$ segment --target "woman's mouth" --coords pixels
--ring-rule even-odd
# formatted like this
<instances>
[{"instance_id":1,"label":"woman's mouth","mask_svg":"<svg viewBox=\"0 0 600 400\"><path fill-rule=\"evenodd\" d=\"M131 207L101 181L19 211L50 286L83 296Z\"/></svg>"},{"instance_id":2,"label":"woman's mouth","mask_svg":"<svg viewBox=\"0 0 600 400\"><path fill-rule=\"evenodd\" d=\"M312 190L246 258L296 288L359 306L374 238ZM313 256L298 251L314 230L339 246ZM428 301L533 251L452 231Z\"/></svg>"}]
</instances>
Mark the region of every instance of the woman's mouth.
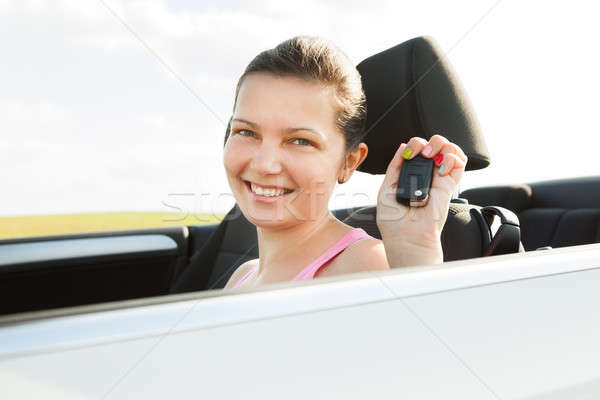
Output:
<instances>
[{"instance_id":1,"label":"woman's mouth","mask_svg":"<svg viewBox=\"0 0 600 400\"><path fill-rule=\"evenodd\" d=\"M274 198L282 196L293 192L293 189L285 188L284 187L272 186L260 185L256 183L248 181L244 181L249 190L257 196L260 196L266 198Z\"/></svg>"}]
</instances>

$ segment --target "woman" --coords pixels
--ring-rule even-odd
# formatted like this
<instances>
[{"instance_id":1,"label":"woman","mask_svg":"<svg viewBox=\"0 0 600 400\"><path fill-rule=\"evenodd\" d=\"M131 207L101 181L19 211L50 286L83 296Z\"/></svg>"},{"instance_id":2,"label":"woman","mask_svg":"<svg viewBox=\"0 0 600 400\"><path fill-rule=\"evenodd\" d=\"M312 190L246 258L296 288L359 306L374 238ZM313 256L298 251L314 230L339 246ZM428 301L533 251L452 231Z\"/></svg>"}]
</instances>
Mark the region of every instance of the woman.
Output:
<instances>
[{"instance_id":1,"label":"woman","mask_svg":"<svg viewBox=\"0 0 600 400\"><path fill-rule=\"evenodd\" d=\"M259 258L242 264L233 274L225 287L249 287L263 284L403 266L444 262L440 238L453 191L460 182L467 158L459 147L437 134L428 141L417 137L401 145L389 165L378 196L377 221L383 241L370 237L361 229L354 229L333 217L328 209L328 202L336 182L345 183L367 156L367 145L361 142L366 118L365 100L359 73L343 52L336 47L316 37L301 36L284 41L275 48L261 53L248 66L240 78L236 89L233 112L224 151L224 164L230 186L238 205L247 219L257 227ZM420 208L408 208L395 201L395 187L403 160L412 158L418 154L435 159L439 168L434 176L428 204Z\"/></svg>"}]
</instances>

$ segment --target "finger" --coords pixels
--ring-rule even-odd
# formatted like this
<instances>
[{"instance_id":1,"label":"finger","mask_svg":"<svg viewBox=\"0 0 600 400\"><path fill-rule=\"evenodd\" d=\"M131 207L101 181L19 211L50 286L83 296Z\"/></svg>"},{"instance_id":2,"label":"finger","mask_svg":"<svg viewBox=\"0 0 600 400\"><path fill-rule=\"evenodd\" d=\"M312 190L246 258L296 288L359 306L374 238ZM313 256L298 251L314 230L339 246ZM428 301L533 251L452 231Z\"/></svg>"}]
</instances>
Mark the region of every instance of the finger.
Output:
<instances>
[{"instance_id":1,"label":"finger","mask_svg":"<svg viewBox=\"0 0 600 400\"><path fill-rule=\"evenodd\" d=\"M433 135L429 140L426 145L422 152L422 155L429 158L434 157L440 152L443 146L449 142L445 137L438 135Z\"/></svg>"},{"instance_id":2,"label":"finger","mask_svg":"<svg viewBox=\"0 0 600 400\"><path fill-rule=\"evenodd\" d=\"M407 148L410 149L403 152L403 157L406 159L411 159L420 153L422 149L426 146L427 142L425 139L418 137L412 137L407 144Z\"/></svg>"},{"instance_id":3,"label":"finger","mask_svg":"<svg viewBox=\"0 0 600 400\"><path fill-rule=\"evenodd\" d=\"M458 156L466 165L468 158L464 152L459 146L454 143L448 143L449 147L453 153L454 154Z\"/></svg>"},{"instance_id":4,"label":"finger","mask_svg":"<svg viewBox=\"0 0 600 400\"><path fill-rule=\"evenodd\" d=\"M456 155L464 161L465 165L468 159L466 155L460 147L454 143L450 142L448 142L442 147L441 152L444 153L451 153Z\"/></svg>"},{"instance_id":5,"label":"finger","mask_svg":"<svg viewBox=\"0 0 600 400\"><path fill-rule=\"evenodd\" d=\"M400 169L403 161L402 153L403 153L407 146L405 143L402 143L397 150L394 156L388 165L382 186L382 187L388 187L397 181L399 174Z\"/></svg>"},{"instance_id":6,"label":"finger","mask_svg":"<svg viewBox=\"0 0 600 400\"><path fill-rule=\"evenodd\" d=\"M451 173L453 169L464 169L466 164L460 157L454 154L450 153L445 153L444 158L438 169L436 170L437 174L441 176L445 176Z\"/></svg>"},{"instance_id":7,"label":"finger","mask_svg":"<svg viewBox=\"0 0 600 400\"><path fill-rule=\"evenodd\" d=\"M466 165L468 159L460 147L455 144L451 142L446 142L441 148L439 152L433 157L435 165L439 167L442 163L444 158L449 154L455 155L462 160L462 163Z\"/></svg>"},{"instance_id":8,"label":"finger","mask_svg":"<svg viewBox=\"0 0 600 400\"><path fill-rule=\"evenodd\" d=\"M463 175L464 169L465 168L454 168L450 174L449 174L456 183L456 185L459 185Z\"/></svg>"},{"instance_id":9,"label":"finger","mask_svg":"<svg viewBox=\"0 0 600 400\"><path fill-rule=\"evenodd\" d=\"M448 174L453 169L455 162L456 156L453 154L446 153L443 160L440 164L436 172L439 176L444 176Z\"/></svg>"}]
</instances>

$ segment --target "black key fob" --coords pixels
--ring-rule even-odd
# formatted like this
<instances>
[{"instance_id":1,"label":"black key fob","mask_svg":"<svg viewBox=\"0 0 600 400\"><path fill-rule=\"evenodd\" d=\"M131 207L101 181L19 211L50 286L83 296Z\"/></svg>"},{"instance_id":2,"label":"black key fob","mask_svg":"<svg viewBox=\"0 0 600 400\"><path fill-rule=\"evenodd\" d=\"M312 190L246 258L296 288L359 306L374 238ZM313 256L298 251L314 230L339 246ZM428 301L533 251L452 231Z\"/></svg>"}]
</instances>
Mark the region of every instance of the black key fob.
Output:
<instances>
[{"instance_id":1,"label":"black key fob","mask_svg":"<svg viewBox=\"0 0 600 400\"><path fill-rule=\"evenodd\" d=\"M427 203L433 178L434 163L433 159L428 158L418 155L411 159L403 161L398 182L396 197L398 202L407 206L416 207L425 206Z\"/></svg>"}]
</instances>

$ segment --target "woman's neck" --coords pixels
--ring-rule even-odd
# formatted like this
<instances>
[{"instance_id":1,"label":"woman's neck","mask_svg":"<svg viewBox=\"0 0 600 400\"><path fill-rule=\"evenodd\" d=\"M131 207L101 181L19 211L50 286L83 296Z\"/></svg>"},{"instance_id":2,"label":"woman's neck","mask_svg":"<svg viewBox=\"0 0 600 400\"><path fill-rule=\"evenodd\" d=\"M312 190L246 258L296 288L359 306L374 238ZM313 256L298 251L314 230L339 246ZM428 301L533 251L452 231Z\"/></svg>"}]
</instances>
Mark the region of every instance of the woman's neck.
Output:
<instances>
[{"instance_id":1,"label":"woman's neck","mask_svg":"<svg viewBox=\"0 0 600 400\"><path fill-rule=\"evenodd\" d=\"M275 230L275 229L257 228L259 251L259 275L274 267L283 266L293 260L299 258L306 258L298 255L311 255L309 249L323 247L315 244L321 244L323 235L342 233L348 228L335 218L334 218L329 211L322 213L321 217L298 224L289 228Z\"/></svg>"}]
</instances>

